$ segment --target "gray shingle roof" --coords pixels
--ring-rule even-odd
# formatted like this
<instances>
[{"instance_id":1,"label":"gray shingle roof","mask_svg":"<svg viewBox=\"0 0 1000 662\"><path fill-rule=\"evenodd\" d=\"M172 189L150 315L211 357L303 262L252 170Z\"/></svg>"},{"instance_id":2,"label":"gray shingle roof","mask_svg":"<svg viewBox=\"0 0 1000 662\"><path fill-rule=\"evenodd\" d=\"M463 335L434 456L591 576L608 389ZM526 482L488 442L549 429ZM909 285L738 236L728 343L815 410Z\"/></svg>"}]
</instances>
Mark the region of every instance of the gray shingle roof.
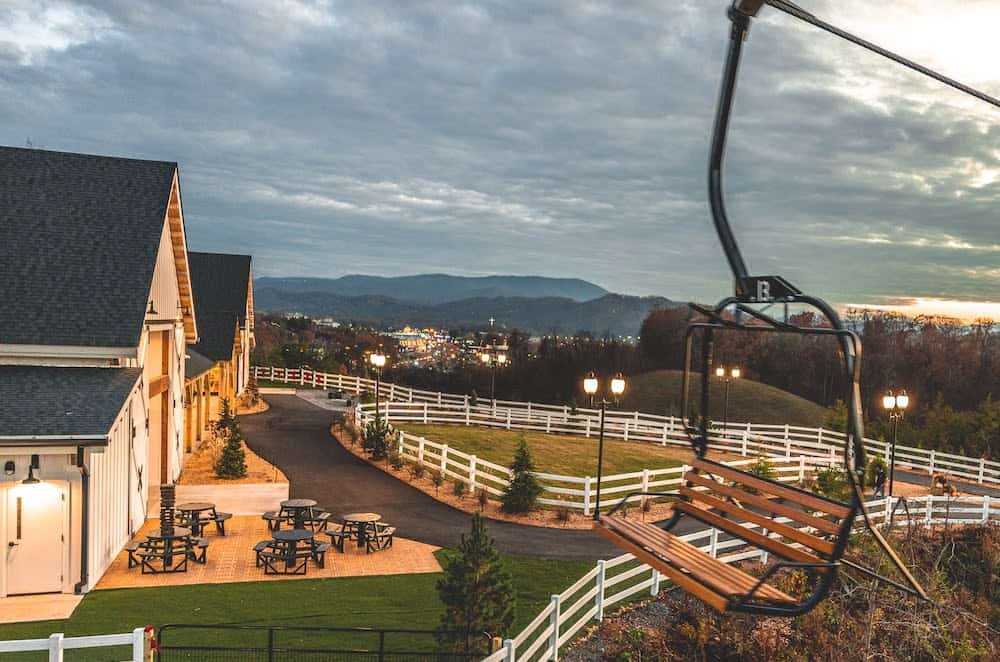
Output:
<instances>
[{"instance_id":1,"label":"gray shingle roof","mask_svg":"<svg viewBox=\"0 0 1000 662\"><path fill-rule=\"evenodd\" d=\"M0 343L121 347L133 347L138 345L176 165L171 162L148 161L0 146L0 302Z\"/></svg>"},{"instance_id":2,"label":"gray shingle roof","mask_svg":"<svg viewBox=\"0 0 1000 662\"><path fill-rule=\"evenodd\" d=\"M210 369L215 365L215 361L193 350L189 346L186 351L187 355L185 362L185 379L191 379L201 375Z\"/></svg>"},{"instance_id":3,"label":"gray shingle roof","mask_svg":"<svg viewBox=\"0 0 1000 662\"><path fill-rule=\"evenodd\" d=\"M136 368L99 368L2 365L0 369L0 445L11 444L10 437L90 436L107 434L142 372Z\"/></svg>"},{"instance_id":4,"label":"gray shingle roof","mask_svg":"<svg viewBox=\"0 0 1000 662\"><path fill-rule=\"evenodd\" d=\"M192 346L196 351L214 360L227 360L231 358L236 321L242 325L246 323L248 294L252 256L197 252L189 252L188 256L194 301L198 322L199 342Z\"/></svg>"}]
</instances>

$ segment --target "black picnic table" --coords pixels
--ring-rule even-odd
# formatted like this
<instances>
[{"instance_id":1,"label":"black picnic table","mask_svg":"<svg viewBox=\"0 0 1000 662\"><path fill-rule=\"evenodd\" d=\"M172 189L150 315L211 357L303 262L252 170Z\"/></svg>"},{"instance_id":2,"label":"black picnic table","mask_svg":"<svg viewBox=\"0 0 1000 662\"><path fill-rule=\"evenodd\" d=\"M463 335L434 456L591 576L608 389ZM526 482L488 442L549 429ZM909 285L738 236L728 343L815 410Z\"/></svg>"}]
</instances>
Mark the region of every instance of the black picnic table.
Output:
<instances>
[{"instance_id":1,"label":"black picnic table","mask_svg":"<svg viewBox=\"0 0 1000 662\"><path fill-rule=\"evenodd\" d=\"M162 559L164 571L172 567L174 556L180 556L186 559L190 549L192 530L185 527L174 527L169 530L155 529L146 535L146 543L157 547L162 544L163 553ZM180 547L179 551L175 551L175 547Z\"/></svg>"},{"instance_id":2,"label":"black picnic table","mask_svg":"<svg viewBox=\"0 0 1000 662\"><path fill-rule=\"evenodd\" d=\"M359 548L365 547L369 528L371 528L373 534L376 525L382 518L381 514L369 512L345 514L342 518L345 531L356 531L357 540L357 544Z\"/></svg>"},{"instance_id":3,"label":"black picnic table","mask_svg":"<svg viewBox=\"0 0 1000 662\"><path fill-rule=\"evenodd\" d=\"M201 535L203 523L201 519L201 512L211 512L213 520L215 518L216 510L215 504L207 502L188 502L176 506L175 509L180 513L182 521L190 524L192 535L197 536Z\"/></svg>"},{"instance_id":4,"label":"black picnic table","mask_svg":"<svg viewBox=\"0 0 1000 662\"><path fill-rule=\"evenodd\" d=\"M288 513L292 517L294 529L298 530L305 529L305 519L312 519L312 510L317 504L316 500L299 498L285 500L280 503L282 513Z\"/></svg>"},{"instance_id":5,"label":"black picnic table","mask_svg":"<svg viewBox=\"0 0 1000 662\"><path fill-rule=\"evenodd\" d=\"M274 532L273 538L276 542L283 543L283 549L281 553L287 557L286 563L286 567L290 567L294 561L294 557L299 551L300 543L304 542L308 543L306 547L312 552L312 543L315 535L313 531L306 529L297 528L295 529L287 529Z\"/></svg>"}]
</instances>

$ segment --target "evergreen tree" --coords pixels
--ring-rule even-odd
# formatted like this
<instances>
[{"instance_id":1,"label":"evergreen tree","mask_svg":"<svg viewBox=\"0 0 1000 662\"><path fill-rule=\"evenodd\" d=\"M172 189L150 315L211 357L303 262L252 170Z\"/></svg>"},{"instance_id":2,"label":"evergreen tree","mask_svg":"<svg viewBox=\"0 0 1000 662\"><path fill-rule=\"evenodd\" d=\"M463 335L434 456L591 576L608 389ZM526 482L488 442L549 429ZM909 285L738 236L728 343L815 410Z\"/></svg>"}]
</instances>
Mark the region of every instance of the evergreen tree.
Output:
<instances>
[{"instance_id":1,"label":"evergreen tree","mask_svg":"<svg viewBox=\"0 0 1000 662\"><path fill-rule=\"evenodd\" d=\"M542 492L542 488L533 474L534 468L527 443L522 432L518 447L513 462L510 466L512 477L501 498L503 511L510 513L524 513L529 511L535 506L535 502Z\"/></svg>"},{"instance_id":2,"label":"evergreen tree","mask_svg":"<svg viewBox=\"0 0 1000 662\"><path fill-rule=\"evenodd\" d=\"M229 434L222 452L215 465L215 473L218 478L234 479L246 477L247 472L246 459L242 436L238 423L234 416L229 430Z\"/></svg>"},{"instance_id":3,"label":"evergreen tree","mask_svg":"<svg viewBox=\"0 0 1000 662\"><path fill-rule=\"evenodd\" d=\"M387 455L389 447L389 437L391 433L391 429L388 423L384 419L379 416L368 423L364 431L362 442L363 449L368 452L371 459L378 460L385 458Z\"/></svg>"},{"instance_id":4,"label":"evergreen tree","mask_svg":"<svg viewBox=\"0 0 1000 662\"><path fill-rule=\"evenodd\" d=\"M226 443L232 435L232 431L238 427L237 419L234 411L228 398L221 399L221 407L219 417L210 424L212 435L215 440L220 443Z\"/></svg>"},{"instance_id":5,"label":"evergreen tree","mask_svg":"<svg viewBox=\"0 0 1000 662\"><path fill-rule=\"evenodd\" d=\"M439 640L452 646L455 652L468 653L481 653L486 632L493 636L504 636L512 626L514 598L511 578L494 546L479 513L473 515L470 533L462 535L457 557L448 563L445 577L437 582L437 590L445 608L438 635Z\"/></svg>"}]
</instances>

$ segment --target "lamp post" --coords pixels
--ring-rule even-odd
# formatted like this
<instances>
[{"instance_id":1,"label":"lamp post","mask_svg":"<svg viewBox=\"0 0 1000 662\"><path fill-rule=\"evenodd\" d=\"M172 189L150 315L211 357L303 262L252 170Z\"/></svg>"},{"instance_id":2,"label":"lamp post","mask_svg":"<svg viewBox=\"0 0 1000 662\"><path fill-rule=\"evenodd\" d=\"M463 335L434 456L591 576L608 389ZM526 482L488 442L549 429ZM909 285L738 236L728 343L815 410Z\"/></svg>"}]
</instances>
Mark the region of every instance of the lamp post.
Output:
<instances>
[{"instance_id":1,"label":"lamp post","mask_svg":"<svg viewBox=\"0 0 1000 662\"><path fill-rule=\"evenodd\" d=\"M741 378L741 369L737 367L733 367L727 372L725 368L720 366L716 368L715 375L724 380L725 385L724 408L724 435L728 433L728 414L729 392L731 381Z\"/></svg>"},{"instance_id":2,"label":"lamp post","mask_svg":"<svg viewBox=\"0 0 1000 662\"><path fill-rule=\"evenodd\" d=\"M506 352L508 348L506 345L490 345L487 350L481 354L480 359L486 365L491 367L491 403L495 405L495 383L497 368L504 365L509 361Z\"/></svg>"},{"instance_id":3,"label":"lamp post","mask_svg":"<svg viewBox=\"0 0 1000 662\"><path fill-rule=\"evenodd\" d=\"M599 441L597 475L597 481L596 502L593 517L596 521L599 517L603 459L603 450L606 406L610 403L603 395L599 402L600 407L599 428ZM591 407L594 403L594 397L599 389L599 381L594 372L590 372L583 381L584 390L591 400ZM625 389L625 380L621 373L617 373L609 382L609 388L616 404Z\"/></svg>"},{"instance_id":4,"label":"lamp post","mask_svg":"<svg viewBox=\"0 0 1000 662\"><path fill-rule=\"evenodd\" d=\"M889 491L889 497L893 496L895 458L895 451L898 434L898 427L900 419L905 415L905 411L909 403L909 397L903 389L899 394L894 394L891 390L882 398L882 403L887 412L892 423L892 434L890 450Z\"/></svg>"},{"instance_id":5,"label":"lamp post","mask_svg":"<svg viewBox=\"0 0 1000 662\"><path fill-rule=\"evenodd\" d=\"M379 396L381 372L386 363L386 355L377 352L371 354L369 358L371 364L375 367L376 375L376 388L375 392L376 416L376 421L380 420Z\"/></svg>"}]
</instances>

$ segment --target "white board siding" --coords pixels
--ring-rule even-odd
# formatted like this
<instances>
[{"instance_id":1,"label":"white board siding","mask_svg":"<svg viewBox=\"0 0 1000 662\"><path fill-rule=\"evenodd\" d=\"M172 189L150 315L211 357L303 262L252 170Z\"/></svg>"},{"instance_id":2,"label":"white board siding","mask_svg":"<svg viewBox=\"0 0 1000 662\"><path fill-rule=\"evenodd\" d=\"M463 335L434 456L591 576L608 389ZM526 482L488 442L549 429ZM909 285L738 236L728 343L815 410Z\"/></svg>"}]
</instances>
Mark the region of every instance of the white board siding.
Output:
<instances>
[{"instance_id":1,"label":"white board siding","mask_svg":"<svg viewBox=\"0 0 1000 662\"><path fill-rule=\"evenodd\" d=\"M173 246L168 224L164 222L149 297L152 301L157 315L147 315L154 320L175 319L181 318L180 300L175 263L173 253Z\"/></svg>"}]
</instances>

